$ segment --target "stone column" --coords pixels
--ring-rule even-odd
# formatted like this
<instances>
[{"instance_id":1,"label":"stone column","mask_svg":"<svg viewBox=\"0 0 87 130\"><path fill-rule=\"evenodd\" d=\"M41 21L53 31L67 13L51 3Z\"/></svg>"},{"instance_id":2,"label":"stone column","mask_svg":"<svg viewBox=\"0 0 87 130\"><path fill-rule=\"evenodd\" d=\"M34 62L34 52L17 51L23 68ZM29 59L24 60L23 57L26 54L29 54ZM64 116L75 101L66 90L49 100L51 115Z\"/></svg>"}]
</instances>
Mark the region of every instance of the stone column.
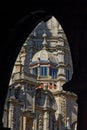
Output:
<instances>
[{"instance_id":1,"label":"stone column","mask_svg":"<svg viewBox=\"0 0 87 130\"><path fill-rule=\"evenodd\" d=\"M47 74L48 78L50 75L50 64L46 67L48 67L47 70L48 73Z\"/></svg>"},{"instance_id":2,"label":"stone column","mask_svg":"<svg viewBox=\"0 0 87 130\"><path fill-rule=\"evenodd\" d=\"M12 129L10 130L13 130L14 126L13 113L13 111L14 107L12 103L10 102L9 112L8 123L8 127Z\"/></svg>"},{"instance_id":3,"label":"stone column","mask_svg":"<svg viewBox=\"0 0 87 130\"><path fill-rule=\"evenodd\" d=\"M43 130L50 130L49 125L49 114L46 110L44 113L44 117L43 122L44 120L43 126Z\"/></svg>"},{"instance_id":4,"label":"stone column","mask_svg":"<svg viewBox=\"0 0 87 130\"><path fill-rule=\"evenodd\" d=\"M26 117L24 115L23 120L23 130L26 130Z\"/></svg>"},{"instance_id":5,"label":"stone column","mask_svg":"<svg viewBox=\"0 0 87 130\"><path fill-rule=\"evenodd\" d=\"M40 64L38 64L38 79L40 76Z\"/></svg>"}]
</instances>

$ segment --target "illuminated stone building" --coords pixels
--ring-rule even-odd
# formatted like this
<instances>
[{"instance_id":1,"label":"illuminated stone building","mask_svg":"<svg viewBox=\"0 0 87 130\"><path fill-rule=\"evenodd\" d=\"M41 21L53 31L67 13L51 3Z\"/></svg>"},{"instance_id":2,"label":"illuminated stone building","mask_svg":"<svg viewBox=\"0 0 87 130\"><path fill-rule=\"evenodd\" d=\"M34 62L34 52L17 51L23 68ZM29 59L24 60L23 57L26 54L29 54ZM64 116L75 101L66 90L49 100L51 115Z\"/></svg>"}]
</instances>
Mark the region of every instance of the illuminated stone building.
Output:
<instances>
[{"instance_id":1,"label":"illuminated stone building","mask_svg":"<svg viewBox=\"0 0 87 130\"><path fill-rule=\"evenodd\" d=\"M62 87L64 83L68 82L72 77L73 69L71 55L69 46L68 41L64 32L61 26L57 20L53 17L46 22L43 22L45 21L40 22L27 38L20 52L14 65L14 66L10 82L6 101L4 111L3 120L4 126L11 128L11 130L76 130L77 116L77 102L76 104L77 96L73 93L64 91Z\"/></svg>"}]
</instances>

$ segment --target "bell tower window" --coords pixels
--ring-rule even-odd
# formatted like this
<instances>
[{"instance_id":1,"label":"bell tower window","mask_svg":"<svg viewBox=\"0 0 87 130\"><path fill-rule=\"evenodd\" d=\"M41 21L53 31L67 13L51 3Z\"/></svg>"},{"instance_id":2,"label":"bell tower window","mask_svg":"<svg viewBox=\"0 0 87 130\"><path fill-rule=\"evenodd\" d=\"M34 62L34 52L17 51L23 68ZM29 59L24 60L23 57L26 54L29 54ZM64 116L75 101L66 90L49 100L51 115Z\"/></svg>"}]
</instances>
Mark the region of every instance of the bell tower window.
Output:
<instances>
[{"instance_id":1,"label":"bell tower window","mask_svg":"<svg viewBox=\"0 0 87 130\"><path fill-rule=\"evenodd\" d=\"M47 67L40 67L40 76L47 76Z\"/></svg>"}]
</instances>

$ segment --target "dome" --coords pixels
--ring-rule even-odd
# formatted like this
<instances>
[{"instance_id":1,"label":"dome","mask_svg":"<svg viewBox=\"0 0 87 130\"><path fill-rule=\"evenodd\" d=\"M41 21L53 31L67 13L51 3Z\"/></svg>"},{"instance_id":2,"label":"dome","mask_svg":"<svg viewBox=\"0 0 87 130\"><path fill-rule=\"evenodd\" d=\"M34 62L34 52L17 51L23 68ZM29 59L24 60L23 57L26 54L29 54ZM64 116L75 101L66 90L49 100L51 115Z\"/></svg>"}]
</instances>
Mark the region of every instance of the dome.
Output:
<instances>
[{"instance_id":1,"label":"dome","mask_svg":"<svg viewBox=\"0 0 87 130\"><path fill-rule=\"evenodd\" d=\"M51 53L52 52L47 51L47 45L46 36L47 36L44 32L43 37L44 39L42 43L43 47L42 50L41 50L34 55L32 59L32 63L35 62L39 62L37 61L44 62L51 62L57 64L58 64L57 58Z\"/></svg>"},{"instance_id":2,"label":"dome","mask_svg":"<svg viewBox=\"0 0 87 130\"><path fill-rule=\"evenodd\" d=\"M41 62L49 62L49 61L53 63L58 64L57 58L50 52L49 52L46 50L42 50L38 52L33 56L32 60L32 64L33 62L37 62L39 60Z\"/></svg>"},{"instance_id":3,"label":"dome","mask_svg":"<svg viewBox=\"0 0 87 130\"><path fill-rule=\"evenodd\" d=\"M54 80L57 76L57 67L58 63L57 59L54 55L54 54L48 51L47 52L47 47L46 34L43 34L44 39L42 43L43 45L42 51L41 49L39 52L35 53L35 54L32 59L30 63L30 71L33 75L34 74L38 76L38 79L44 77L42 78L47 77L48 77L49 80L49 77L52 77ZM49 66L50 63L50 68Z\"/></svg>"}]
</instances>

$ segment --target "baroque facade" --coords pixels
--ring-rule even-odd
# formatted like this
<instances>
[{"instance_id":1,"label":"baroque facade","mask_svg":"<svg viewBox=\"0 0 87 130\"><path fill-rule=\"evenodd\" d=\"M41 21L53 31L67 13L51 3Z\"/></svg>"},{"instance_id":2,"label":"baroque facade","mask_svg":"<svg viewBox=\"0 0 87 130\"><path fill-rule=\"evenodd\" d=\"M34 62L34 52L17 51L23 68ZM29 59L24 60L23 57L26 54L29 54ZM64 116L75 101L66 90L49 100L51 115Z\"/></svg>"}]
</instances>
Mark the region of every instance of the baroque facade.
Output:
<instances>
[{"instance_id":1,"label":"baroque facade","mask_svg":"<svg viewBox=\"0 0 87 130\"><path fill-rule=\"evenodd\" d=\"M77 98L77 94L76 96L73 92L67 92L63 90L62 86L72 78L73 68L70 50L68 41L64 32L61 26L54 16L52 16L52 18L45 22L43 21L39 23L33 31L29 35L21 49L14 66L9 85L7 97L4 109L3 119L3 123L5 127L11 128L11 130L76 130L77 116L77 109L78 107L76 102Z\"/></svg>"}]
</instances>

